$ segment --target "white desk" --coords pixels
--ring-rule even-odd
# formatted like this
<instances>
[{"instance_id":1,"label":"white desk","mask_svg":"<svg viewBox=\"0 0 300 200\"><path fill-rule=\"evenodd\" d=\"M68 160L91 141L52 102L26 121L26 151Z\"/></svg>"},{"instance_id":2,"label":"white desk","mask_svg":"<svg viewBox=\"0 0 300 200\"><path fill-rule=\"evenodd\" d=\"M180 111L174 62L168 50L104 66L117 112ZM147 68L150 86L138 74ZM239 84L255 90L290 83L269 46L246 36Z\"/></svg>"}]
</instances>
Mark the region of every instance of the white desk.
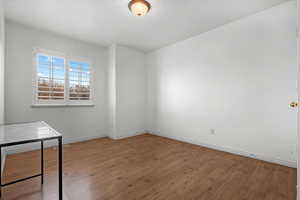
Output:
<instances>
[{"instance_id":1,"label":"white desk","mask_svg":"<svg viewBox=\"0 0 300 200\"><path fill-rule=\"evenodd\" d=\"M0 172L0 198L1 196L1 187L3 187L16 183L40 176L41 176L41 182L43 185L44 175L44 158L43 154L44 146L44 141L47 140L58 139L58 155L59 187L58 185L59 193L59 200L62 200L63 196L62 187L62 135L49 126L48 124L42 121L36 122L22 123L16 124L12 124L0 125L0 169L2 169L2 157L1 159L2 153L2 148L5 147L18 145L37 142L41 142L41 173L14 181L7 183L2 183L2 178Z\"/></svg>"}]
</instances>

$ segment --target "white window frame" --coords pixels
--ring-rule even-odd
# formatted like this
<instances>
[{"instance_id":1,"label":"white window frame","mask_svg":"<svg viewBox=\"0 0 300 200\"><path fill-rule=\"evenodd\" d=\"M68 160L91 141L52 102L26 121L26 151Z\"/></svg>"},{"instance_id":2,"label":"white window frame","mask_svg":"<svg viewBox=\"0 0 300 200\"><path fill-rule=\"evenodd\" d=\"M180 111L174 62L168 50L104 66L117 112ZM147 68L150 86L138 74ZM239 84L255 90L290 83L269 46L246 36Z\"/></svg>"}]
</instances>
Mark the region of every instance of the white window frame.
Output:
<instances>
[{"instance_id":1,"label":"white window frame","mask_svg":"<svg viewBox=\"0 0 300 200\"><path fill-rule=\"evenodd\" d=\"M34 48L33 53L33 69L32 76L32 105L33 107L54 106L94 106L93 97L93 91L94 87L93 86L93 82L94 72L92 62L88 59L82 57L78 57L68 56L66 54L58 52L52 51L47 50L39 48ZM64 92L64 100L44 100L38 99L38 73L37 75L38 69L38 59L37 55L40 54L48 56L52 56L65 59L64 60L64 68L65 72L64 79L65 77ZM90 100L70 100L69 97L69 63L70 61L86 63L89 65L90 69Z\"/></svg>"}]
</instances>

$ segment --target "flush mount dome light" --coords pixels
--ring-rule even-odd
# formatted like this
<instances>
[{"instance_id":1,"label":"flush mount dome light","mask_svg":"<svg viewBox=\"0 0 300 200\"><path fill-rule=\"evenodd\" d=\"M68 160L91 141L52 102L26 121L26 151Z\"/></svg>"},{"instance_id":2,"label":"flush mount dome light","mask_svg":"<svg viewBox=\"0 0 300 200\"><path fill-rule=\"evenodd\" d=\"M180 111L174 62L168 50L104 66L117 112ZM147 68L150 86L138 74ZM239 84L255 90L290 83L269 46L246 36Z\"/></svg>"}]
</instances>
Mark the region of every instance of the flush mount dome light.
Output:
<instances>
[{"instance_id":1,"label":"flush mount dome light","mask_svg":"<svg viewBox=\"0 0 300 200\"><path fill-rule=\"evenodd\" d=\"M143 16L147 14L151 8L151 4L148 2L144 0L131 0L128 5L130 11L136 16Z\"/></svg>"}]
</instances>

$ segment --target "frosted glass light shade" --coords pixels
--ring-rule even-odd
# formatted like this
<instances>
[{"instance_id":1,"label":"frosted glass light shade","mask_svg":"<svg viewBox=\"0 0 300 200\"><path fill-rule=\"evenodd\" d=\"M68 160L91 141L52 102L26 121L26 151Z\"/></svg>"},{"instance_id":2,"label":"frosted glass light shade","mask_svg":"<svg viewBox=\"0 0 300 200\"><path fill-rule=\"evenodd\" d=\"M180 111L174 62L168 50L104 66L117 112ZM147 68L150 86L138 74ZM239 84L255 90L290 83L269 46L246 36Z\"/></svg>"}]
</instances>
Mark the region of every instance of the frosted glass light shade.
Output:
<instances>
[{"instance_id":1,"label":"frosted glass light shade","mask_svg":"<svg viewBox=\"0 0 300 200\"><path fill-rule=\"evenodd\" d=\"M151 7L150 3L144 0L133 0L129 2L128 6L131 12L136 16L142 16L146 15L149 11Z\"/></svg>"}]
</instances>

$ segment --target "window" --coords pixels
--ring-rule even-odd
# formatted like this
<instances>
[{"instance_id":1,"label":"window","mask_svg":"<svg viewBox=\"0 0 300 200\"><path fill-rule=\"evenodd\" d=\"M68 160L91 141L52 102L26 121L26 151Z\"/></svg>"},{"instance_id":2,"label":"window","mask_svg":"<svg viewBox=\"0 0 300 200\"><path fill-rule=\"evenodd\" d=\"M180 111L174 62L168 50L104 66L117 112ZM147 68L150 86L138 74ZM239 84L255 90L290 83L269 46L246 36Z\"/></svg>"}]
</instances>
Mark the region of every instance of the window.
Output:
<instances>
[{"instance_id":1,"label":"window","mask_svg":"<svg viewBox=\"0 0 300 200\"><path fill-rule=\"evenodd\" d=\"M63 101L65 98L65 59L63 58L41 54L37 54L37 96L38 100L52 100Z\"/></svg>"},{"instance_id":2,"label":"window","mask_svg":"<svg viewBox=\"0 0 300 200\"><path fill-rule=\"evenodd\" d=\"M69 64L69 99L72 101L77 100L84 100L82 101L90 100L90 68L89 64L72 61L70 61Z\"/></svg>"},{"instance_id":3,"label":"window","mask_svg":"<svg viewBox=\"0 0 300 200\"><path fill-rule=\"evenodd\" d=\"M34 55L35 62L34 83L34 105L92 105L91 92L92 94L91 85L91 65L88 61L80 59L67 58L66 56L47 52L39 50Z\"/></svg>"}]
</instances>

